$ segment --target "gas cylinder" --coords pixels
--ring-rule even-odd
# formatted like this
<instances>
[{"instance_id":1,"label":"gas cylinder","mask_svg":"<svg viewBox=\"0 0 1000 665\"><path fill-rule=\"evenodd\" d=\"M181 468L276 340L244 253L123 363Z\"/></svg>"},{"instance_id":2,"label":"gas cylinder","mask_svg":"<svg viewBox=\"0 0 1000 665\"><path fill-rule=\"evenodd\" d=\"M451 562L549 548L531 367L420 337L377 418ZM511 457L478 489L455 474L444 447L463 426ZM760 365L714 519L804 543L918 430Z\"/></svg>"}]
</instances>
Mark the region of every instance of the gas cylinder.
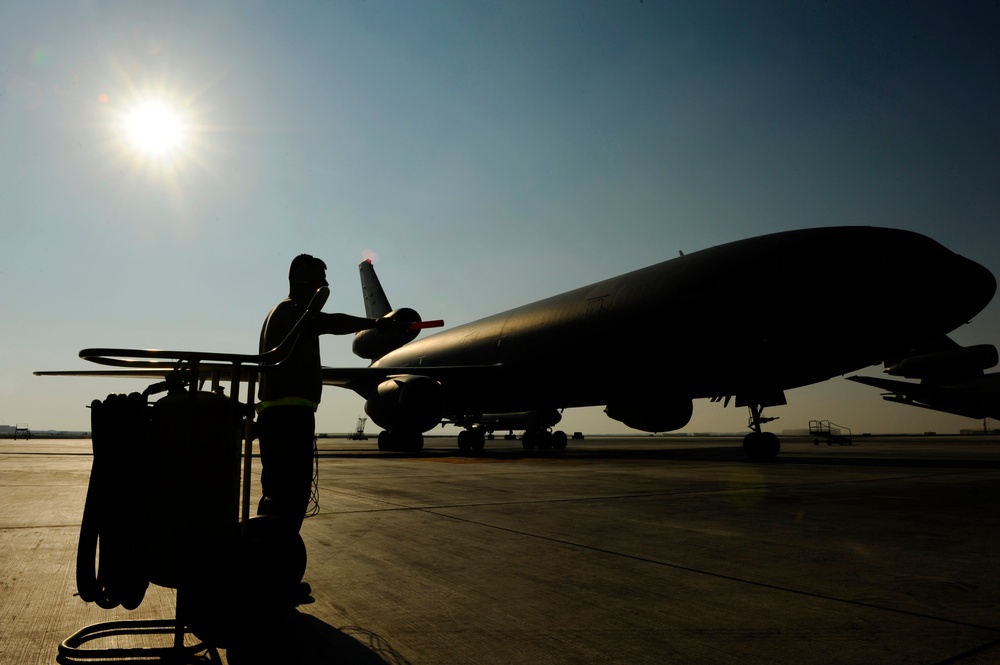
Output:
<instances>
[{"instance_id":1,"label":"gas cylinder","mask_svg":"<svg viewBox=\"0 0 1000 665\"><path fill-rule=\"evenodd\" d=\"M219 543L238 535L238 519L242 420L238 406L224 396L209 391L174 391L154 403L151 416L149 444L149 479L145 494L142 529L148 578L153 584L173 588L179 588L189 576L196 575L207 550Z\"/></svg>"}]
</instances>

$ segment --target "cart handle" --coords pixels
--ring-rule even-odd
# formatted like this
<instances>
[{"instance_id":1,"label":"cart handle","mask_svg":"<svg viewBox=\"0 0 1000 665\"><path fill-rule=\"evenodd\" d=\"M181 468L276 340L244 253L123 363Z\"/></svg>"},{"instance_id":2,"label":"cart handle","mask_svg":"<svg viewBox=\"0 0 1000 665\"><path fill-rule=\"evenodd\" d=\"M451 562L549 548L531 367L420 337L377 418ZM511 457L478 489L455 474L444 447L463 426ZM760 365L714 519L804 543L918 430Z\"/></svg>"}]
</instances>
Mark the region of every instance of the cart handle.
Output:
<instances>
[{"instance_id":1,"label":"cart handle","mask_svg":"<svg viewBox=\"0 0 1000 665\"><path fill-rule=\"evenodd\" d=\"M173 369L179 360L199 364L203 361L211 361L231 363L237 366L254 366L261 371L280 364L289 356L297 341L302 328L321 310L329 295L329 288L325 286L317 289L307 306L306 311L290 330L283 341L271 350L257 354L241 354L145 349L89 348L80 351L79 356L83 359L97 364L118 367L149 369Z\"/></svg>"}]
</instances>

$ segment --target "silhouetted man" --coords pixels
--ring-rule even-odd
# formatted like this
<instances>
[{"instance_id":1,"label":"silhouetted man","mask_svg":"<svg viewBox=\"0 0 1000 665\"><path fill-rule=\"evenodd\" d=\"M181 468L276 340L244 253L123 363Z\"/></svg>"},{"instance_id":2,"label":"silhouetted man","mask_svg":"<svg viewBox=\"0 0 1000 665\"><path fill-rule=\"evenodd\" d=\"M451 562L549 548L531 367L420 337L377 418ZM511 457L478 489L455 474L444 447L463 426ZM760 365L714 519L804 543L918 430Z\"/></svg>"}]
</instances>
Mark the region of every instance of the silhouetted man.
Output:
<instances>
[{"instance_id":1,"label":"silhouetted man","mask_svg":"<svg viewBox=\"0 0 1000 665\"><path fill-rule=\"evenodd\" d=\"M321 399L322 387L319 334L347 334L373 328L393 330L398 324L387 319L371 319L344 314L319 312L302 331L289 357L273 370L262 373L258 394L258 434L260 442L262 498L258 506L257 514L277 516L297 531L301 527L311 494L315 429L315 412ZM260 339L260 352L266 352L280 344L297 321L303 316L310 300L318 288L328 285L324 261L303 253L293 259L289 271L290 295L272 309L264 323Z\"/></svg>"}]
</instances>

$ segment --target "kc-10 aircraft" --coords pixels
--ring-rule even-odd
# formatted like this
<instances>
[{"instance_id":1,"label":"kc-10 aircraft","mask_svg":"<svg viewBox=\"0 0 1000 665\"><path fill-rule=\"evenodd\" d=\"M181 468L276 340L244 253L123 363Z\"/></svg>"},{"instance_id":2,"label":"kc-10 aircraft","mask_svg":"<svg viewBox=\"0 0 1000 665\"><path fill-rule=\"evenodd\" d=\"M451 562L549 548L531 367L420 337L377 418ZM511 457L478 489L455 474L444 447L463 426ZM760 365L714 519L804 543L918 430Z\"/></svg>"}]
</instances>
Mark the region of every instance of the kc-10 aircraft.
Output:
<instances>
[{"instance_id":1,"label":"kc-10 aircraft","mask_svg":"<svg viewBox=\"0 0 1000 665\"><path fill-rule=\"evenodd\" d=\"M743 441L744 452L753 460L772 460L781 449L777 435L763 430L765 408L787 403L784 392L884 362L890 364L901 358L943 358L957 346L945 336L980 312L996 294L996 279L986 268L915 232L877 227L830 227L780 232L707 248L418 339L421 318L412 308L390 310L370 262L360 264L368 316L388 316L413 325L390 334L367 330L355 336L353 352L373 362L365 368L323 368L323 383L351 389L366 400L365 411L384 431L378 436L380 449L421 450L424 433L447 421L467 427L458 440L462 448L482 448L489 421L527 414L537 416L537 426L525 434L525 446L564 446L564 437L546 430L557 422L550 417L565 408L603 405L608 416L640 431L663 432L683 428L691 418L695 398L748 407L750 432ZM174 367L162 357L189 359L187 372L197 378L228 376L251 381L295 342L290 340L259 356L147 350L84 349L80 356L101 364L135 369L97 372L41 372L37 374L102 374L120 376L162 376ZM313 299L320 308L327 291Z\"/></svg>"},{"instance_id":2,"label":"kc-10 aircraft","mask_svg":"<svg viewBox=\"0 0 1000 665\"><path fill-rule=\"evenodd\" d=\"M459 444L481 449L484 429L473 427L489 414L558 411L570 407L605 406L606 415L632 428L650 432L675 431L690 422L694 399L706 398L749 408L751 430L742 443L747 456L755 460L769 460L780 452L778 436L762 430L765 408L786 403L785 392L925 349L941 348L948 333L970 320L990 302L996 290L996 279L986 268L913 231L869 227L834 227L788 231L742 240L695 252L418 339L414 331L385 335L372 330L357 333L353 352L372 361L368 368L324 368L324 383L354 390L366 400L365 411L383 429L378 442L381 449L420 450L424 433L446 420L467 426ZM365 297L389 308L373 274L371 263L360 264ZM564 445L564 437L540 431L526 434L527 444ZM418 322L417 312L406 308L377 314Z\"/></svg>"}]
</instances>

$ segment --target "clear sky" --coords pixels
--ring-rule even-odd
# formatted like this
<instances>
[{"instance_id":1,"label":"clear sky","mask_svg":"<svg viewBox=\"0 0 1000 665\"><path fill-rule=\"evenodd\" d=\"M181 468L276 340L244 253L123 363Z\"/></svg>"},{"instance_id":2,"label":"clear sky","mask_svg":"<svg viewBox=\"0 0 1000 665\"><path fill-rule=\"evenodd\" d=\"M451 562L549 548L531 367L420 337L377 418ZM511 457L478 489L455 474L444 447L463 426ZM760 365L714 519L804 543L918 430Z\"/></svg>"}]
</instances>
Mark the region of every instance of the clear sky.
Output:
<instances>
[{"instance_id":1,"label":"clear sky","mask_svg":"<svg viewBox=\"0 0 1000 665\"><path fill-rule=\"evenodd\" d=\"M452 2L355 1L335 2L147 2L7 0L0 32L0 423L28 422L35 429L88 429L90 400L142 388L146 382L32 377L32 370L93 369L76 354L92 346L255 352L262 317L287 293L287 263L300 252L326 260L333 293L326 310L364 314L356 265L371 254L391 302L454 325L695 250L750 236L796 228L845 224L890 226L921 232L1000 273L1000 10L995 2L666 2L659 0ZM805 428L809 419L829 419L860 431L954 431L980 422L884 403L875 389L838 379L790 392L773 429ZM319 431L347 431L363 411L363 401L351 392L327 387L318 420ZM740 431L746 427L746 410L698 401L688 431ZM177 142L150 146L135 108L158 101L163 115L175 114ZM953 335L961 343L999 343L1000 302ZM596 408L566 411L563 428L598 433L625 429ZM361 366L345 336L322 342L325 365ZM849 302L835 308L851 326ZM799 321L804 336L815 322Z\"/></svg>"}]
</instances>

